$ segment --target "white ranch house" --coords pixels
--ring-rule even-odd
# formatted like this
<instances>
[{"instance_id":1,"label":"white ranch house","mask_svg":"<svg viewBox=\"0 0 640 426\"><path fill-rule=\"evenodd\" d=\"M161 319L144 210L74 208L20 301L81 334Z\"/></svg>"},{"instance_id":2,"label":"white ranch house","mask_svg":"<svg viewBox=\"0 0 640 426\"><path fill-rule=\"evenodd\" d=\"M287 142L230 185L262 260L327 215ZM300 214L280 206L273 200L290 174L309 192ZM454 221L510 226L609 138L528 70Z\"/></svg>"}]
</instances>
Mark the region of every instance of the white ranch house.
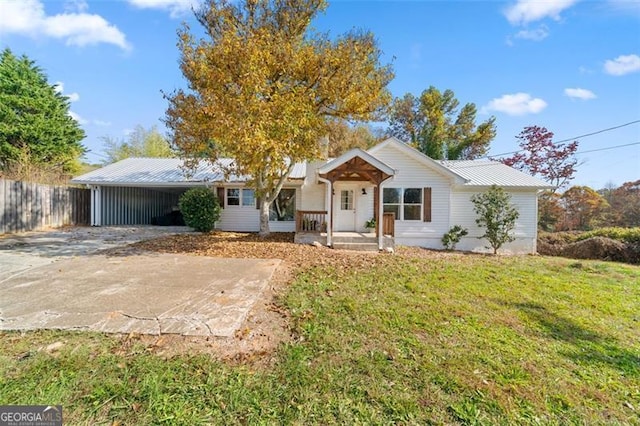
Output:
<instances>
[{"instance_id":1,"label":"white ranch house","mask_svg":"<svg viewBox=\"0 0 640 426\"><path fill-rule=\"evenodd\" d=\"M484 232L475 225L476 216L470 198L495 184L509 192L520 214L514 231L515 241L504 246L501 251L513 253L536 253L538 192L549 187L546 183L498 162L487 160L453 161L435 161L393 137L366 151L354 149L334 159L296 164L277 200L271 205L270 228L272 232L296 232L296 241L303 242L317 241L335 247L363 244L379 249L394 244L442 249L441 237L454 225L461 225L470 231L456 247L462 250L488 252L488 242L477 238ZM167 213L176 208L179 196L190 187L209 186L216 193L223 207L220 219L214 226L218 230L254 232L259 230L259 213L253 191L245 186L243 177L235 176L225 179L220 165L203 163L190 175L184 173L181 159L129 158L73 179L74 184L87 184L92 190L92 226L150 224L153 218ZM376 218L376 228L366 228L367 222ZM219 160L224 165L228 165L232 159Z\"/></svg>"}]
</instances>

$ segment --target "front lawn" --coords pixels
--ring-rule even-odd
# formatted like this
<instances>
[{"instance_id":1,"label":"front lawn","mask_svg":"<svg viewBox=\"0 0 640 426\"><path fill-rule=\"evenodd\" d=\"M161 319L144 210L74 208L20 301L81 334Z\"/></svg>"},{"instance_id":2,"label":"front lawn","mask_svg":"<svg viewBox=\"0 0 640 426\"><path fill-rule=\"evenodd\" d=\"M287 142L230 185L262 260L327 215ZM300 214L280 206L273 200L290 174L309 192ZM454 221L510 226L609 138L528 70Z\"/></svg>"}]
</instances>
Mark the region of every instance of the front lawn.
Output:
<instances>
[{"instance_id":1,"label":"front lawn","mask_svg":"<svg viewBox=\"0 0 640 426\"><path fill-rule=\"evenodd\" d=\"M272 362L223 362L205 353L159 357L152 346L134 337L51 331L0 334L0 404L62 404L68 424L392 424L640 424L640 267L622 264L537 257L500 257L436 253L408 248L395 255L359 256L331 252L332 261L296 269L295 277L281 296L280 304L289 312L293 339L279 346ZM65 344L58 350L36 350L58 340ZM314 255L319 249L304 247Z\"/></svg>"}]
</instances>

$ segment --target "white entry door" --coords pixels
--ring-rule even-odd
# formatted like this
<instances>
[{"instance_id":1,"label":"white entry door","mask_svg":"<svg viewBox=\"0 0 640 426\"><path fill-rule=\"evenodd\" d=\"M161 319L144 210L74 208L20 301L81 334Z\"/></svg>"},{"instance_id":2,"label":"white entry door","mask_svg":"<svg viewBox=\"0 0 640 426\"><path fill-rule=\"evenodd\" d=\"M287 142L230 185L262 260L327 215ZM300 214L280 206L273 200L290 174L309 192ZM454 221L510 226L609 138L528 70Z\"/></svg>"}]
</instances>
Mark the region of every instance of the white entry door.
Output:
<instances>
[{"instance_id":1,"label":"white entry door","mask_svg":"<svg viewBox=\"0 0 640 426\"><path fill-rule=\"evenodd\" d=\"M340 186L335 188L334 201L334 225L333 227L335 231L356 231L356 200L357 192L353 186Z\"/></svg>"}]
</instances>

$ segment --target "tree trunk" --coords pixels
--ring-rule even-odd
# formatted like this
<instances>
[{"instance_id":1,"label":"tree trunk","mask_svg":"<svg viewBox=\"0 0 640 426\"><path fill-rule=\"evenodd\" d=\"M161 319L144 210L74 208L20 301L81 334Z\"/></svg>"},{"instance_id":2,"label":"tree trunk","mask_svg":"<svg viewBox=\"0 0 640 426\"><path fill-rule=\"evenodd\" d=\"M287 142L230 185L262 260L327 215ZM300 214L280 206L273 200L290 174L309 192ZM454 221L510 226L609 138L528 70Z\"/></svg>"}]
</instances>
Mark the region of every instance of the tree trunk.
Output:
<instances>
[{"instance_id":1,"label":"tree trunk","mask_svg":"<svg viewBox=\"0 0 640 426\"><path fill-rule=\"evenodd\" d=\"M269 208L270 204L267 198L262 198L260 208L260 226L259 237L265 237L270 234L269 223Z\"/></svg>"}]
</instances>

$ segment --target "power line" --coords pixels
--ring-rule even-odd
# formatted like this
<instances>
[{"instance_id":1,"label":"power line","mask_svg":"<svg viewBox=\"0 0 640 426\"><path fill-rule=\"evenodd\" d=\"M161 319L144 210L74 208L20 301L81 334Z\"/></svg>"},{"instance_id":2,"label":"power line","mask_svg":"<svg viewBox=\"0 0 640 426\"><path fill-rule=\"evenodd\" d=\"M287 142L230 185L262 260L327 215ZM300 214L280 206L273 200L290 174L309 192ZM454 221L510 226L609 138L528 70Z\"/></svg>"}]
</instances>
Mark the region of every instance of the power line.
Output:
<instances>
[{"instance_id":1,"label":"power line","mask_svg":"<svg viewBox=\"0 0 640 426\"><path fill-rule=\"evenodd\" d=\"M634 142L636 143L631 143L614 146L596 149L589 150L577 152L574 154L578 155L588 153L601 151L608 150L625 147L636 145L640 145L640 142Z\"/></svg>"},{"instance_id":2,"label":"power line","mask_svg":"<svg viewBox=\"0 0 640 426\"><path fill-rule=\"evenodd\" d=\"M579 155L589 153L601 151L610 150L631 146L640 145L640 142L633 142L635 143L630 143L613 146L576 152L575 155ZM470 164L459 165L455 166L455 162L460 160L441 160L441 164L446 165L447 162L450 162L454 164L453 170L459 169L480 167L484 167L491 163L484 162L479 164L472 162L476 160L471 160ZM490 159L494 162L499 162L499 160ZM465 159L461 161L466 161Z\"/></svg>"},{"instance_id":3,"label":"power line","mask_svg":"<svg viewBox=\"0 0 640 426\"><path fill-rule=\"evenodd\" d=\"M636 120L627 123L612 127L600 130L586 134L566 139L555 142L557 144L572 141L576 139L584 138L587 137L606 132L620 128L628 126L633 124L640 123L640 120Z\"/></svg>"},{"instance_id":4,"label":"power line","mask_svg":"<svg viewBox=\"0 0 640 426\"><path fill-rule=\"evenodd\" d=\"M603 133L614 130L634 124L640 123L640 120L636 120L619 125L603 129L589 133L569 138L554 142L554 144L558 145L567 142ZM525 151L524 149L519 150L497 154L484 156L483 158L499 157L507 155L514 154ZM590 152L594 152L592 151L584 151L580 153ZM608 148L601 148L604 149L610 149ZM628 146L627 144L622 146ZM636 145L635 144L630 145Z\"/></svg>"}]
</instances>

